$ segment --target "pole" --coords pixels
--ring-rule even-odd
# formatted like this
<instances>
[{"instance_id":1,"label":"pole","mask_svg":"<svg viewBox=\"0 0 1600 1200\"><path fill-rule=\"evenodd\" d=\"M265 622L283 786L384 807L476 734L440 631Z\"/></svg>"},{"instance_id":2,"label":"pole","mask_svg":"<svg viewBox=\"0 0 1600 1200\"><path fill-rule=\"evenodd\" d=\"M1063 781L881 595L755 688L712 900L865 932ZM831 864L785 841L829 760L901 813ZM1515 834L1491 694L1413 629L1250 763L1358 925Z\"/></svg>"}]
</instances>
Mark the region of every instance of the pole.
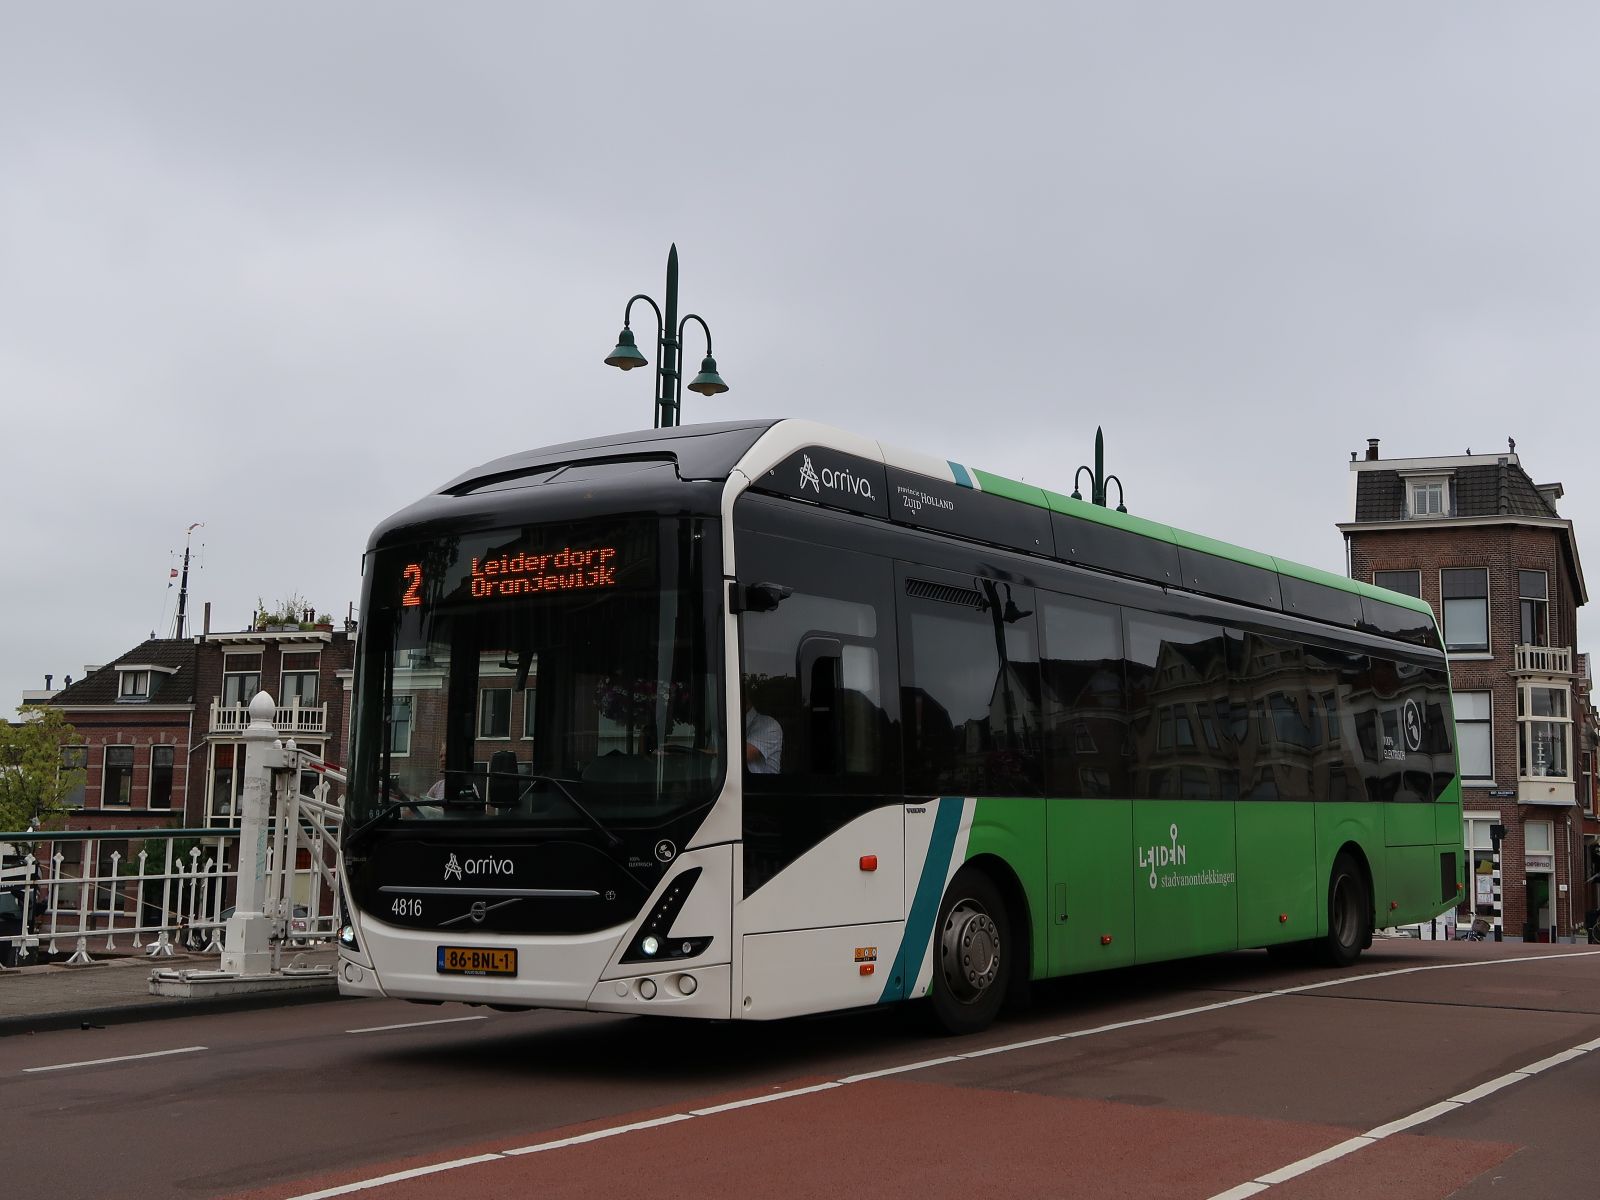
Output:
<instances>
[{"instance_id":1,"label":"pole","mask_svg":"<svg viewBox=\"0 0 1600 1200\"><path fill-rule=\"evenodd\" d=\"M677 382L681 375L681 341L678 336L677 318L678 300L678 260L676 246L674 242L669 250L664 301L664 313L657 362L657 405L656 428L671 428L679 424L676 408Z\"/></svg>"},{"instance_id":2,"label":"pole","mask_svg":"<svg viewBox=\"0 0 1600 1200\"><path fill-rule=\"evenodd\" d=\"M221 966L223 971L243 976L261 976L271 972L270 942L271 922L264 913L271 779L270 757L277 735L272 719L276 710L275 701L263 690L251 700L248 711L252 721L242 734L246 756L242 800L234 915L227 920Z\"/></svg>"}]
</instances>

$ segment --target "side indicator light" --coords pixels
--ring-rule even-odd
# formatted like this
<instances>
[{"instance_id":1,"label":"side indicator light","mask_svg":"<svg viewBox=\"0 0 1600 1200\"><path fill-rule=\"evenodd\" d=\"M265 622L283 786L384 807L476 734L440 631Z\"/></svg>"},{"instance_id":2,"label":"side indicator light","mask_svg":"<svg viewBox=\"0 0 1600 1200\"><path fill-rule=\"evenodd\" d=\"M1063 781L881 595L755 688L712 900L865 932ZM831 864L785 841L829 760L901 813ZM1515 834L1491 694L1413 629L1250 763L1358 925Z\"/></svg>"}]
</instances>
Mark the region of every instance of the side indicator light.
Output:
<instances>
[{"instance_id":1,"label":"side indicator light","mask_svg":"<svg viewBox=\"0 0 1600 1200\"><path fill-rule=\"evenodd\" d=\"M1100 943L1103 947L1112 944L1113 939L1111 935L1102 935L1100 939Z\"/></svg>"},{"instance_id":2,"label":"side indicator light","mask_svg":"<svg viewBox=\"0 0 1600 1200\"><path fill-rule=\"evenodd\" d=\"M867 872L873 872L877 870L878 866L878 857L874 854L860 856L859 863L860 870Z\"/></svg>"},{"instance_id":3,"label":"side indicator light","mask_svg":"<svg viewBox=\"0 0 1600 1200\"><path fill-rule=\"evenodd\" d=\"M1280 924L1287 923L1288 919L1288 914L1280 914L1279 917Z\"/></svg>"},{"instance_id":4,"label":"side indicator light","mask_svg":"<svg viewBox=\"0 0 1600 1200\"><path fill-rule=\"evenodd\" d=\"M1399 905L1397 901L1391 900L1389 904L1389 909L1392 911L1398 909Z\"/></svg>"},{"instance_id":5,"label":"side indicator light","mask_svg":"<svg viewBox=\"0 0 1600 1200\"><path fill-rule=\"evenodd\" d=\"M875 975L875 963L864 963L859 965L859 973L862 977Z\"/></svg>"}]
</instances>

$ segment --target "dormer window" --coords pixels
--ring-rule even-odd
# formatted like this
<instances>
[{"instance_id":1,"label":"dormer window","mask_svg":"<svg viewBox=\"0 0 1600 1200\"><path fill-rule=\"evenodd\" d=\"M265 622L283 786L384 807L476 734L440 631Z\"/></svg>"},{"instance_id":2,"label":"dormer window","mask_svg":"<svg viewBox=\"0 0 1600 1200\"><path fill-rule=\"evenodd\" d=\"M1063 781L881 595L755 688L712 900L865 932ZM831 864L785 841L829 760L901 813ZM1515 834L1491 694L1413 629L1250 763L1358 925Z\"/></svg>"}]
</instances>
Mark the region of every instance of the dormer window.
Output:
<instances>
[{"instance_id":1,"label":"dormer window","mask_svg":"<svg viewBox=\"0 0 1600 1200\"><path fill-rule=\"evenodd\" d=\"M151 672L147 670L124 670L119 673L119 700L145 700L149 698Z\"/></svg>"},{"instance_id":2,"label":"dormer window","mask_svg":"<svg viewBox=\"0 0 1600 1200\"><path fill-rule=\"evenodd\" d=\"M1408 476L1406 480L1407 494L1407 517L1412 518L1435 518L1451 516L1450 489L1450 479L1448 475L1433 474Z\"/></svg>"}]
</instances>

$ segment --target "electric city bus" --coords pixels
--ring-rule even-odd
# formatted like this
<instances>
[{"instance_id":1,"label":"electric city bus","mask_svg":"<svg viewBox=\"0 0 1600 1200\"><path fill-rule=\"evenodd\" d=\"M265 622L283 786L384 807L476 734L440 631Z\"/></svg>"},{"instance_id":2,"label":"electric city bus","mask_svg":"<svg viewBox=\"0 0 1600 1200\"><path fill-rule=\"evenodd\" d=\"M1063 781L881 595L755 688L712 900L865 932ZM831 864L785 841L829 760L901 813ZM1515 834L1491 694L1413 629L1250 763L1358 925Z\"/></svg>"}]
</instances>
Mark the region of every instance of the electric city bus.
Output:
<instances>
[{"instance_id":1,"label":"electric city bus","mask_svg":"<svg viewBox=\"0 0 1600 1200\"><path fill-rule=\"evenodd\" d=\"M1034 979L1260 946L1351 964L1380 927L1426 921L1461 899L1461 807L1446 656L1425 602L804 420L693 425L568 444L497 459L460 476L377 527L366 549L342 870L348 920L341 934L340 987L349 995L756 1020L912 1000L949 1032L980 1030Z\"/></svg>"}]
</instances>

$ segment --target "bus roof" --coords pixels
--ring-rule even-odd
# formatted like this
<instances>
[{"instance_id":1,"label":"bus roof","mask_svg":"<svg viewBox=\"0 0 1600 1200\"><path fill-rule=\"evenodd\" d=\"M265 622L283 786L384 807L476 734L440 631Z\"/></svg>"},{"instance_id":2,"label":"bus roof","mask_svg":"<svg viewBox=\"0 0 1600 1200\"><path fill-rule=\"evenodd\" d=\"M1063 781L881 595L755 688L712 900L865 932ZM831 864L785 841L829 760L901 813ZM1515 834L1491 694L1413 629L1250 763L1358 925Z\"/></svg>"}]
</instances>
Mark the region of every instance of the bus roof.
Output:
<instances>
[{"instance_id":1,"label":"bus roof","mask_svg":"<svg viewBox=\"0 0 1600 1200\"><path fill-rule=\"evenodd\" d=\"M1325 588L1346 595L1359 614L1362 601L1426 614L1428 627L1434 627L1432 609L1425 601L1331 572L1228 543L1015 480L961 463L895 447L863 436L807 420L766 418L629 432L561 444L505 456L458 475L433 493L438 497L461 496L507 481L538 482L564 464L610 459L671 459L681 480L725 481L737 471L749 478L752 487L828 504L837 497L803 492L798 485L772 484L789 461L810 463L810 455L836 454L846 477L851 463L863 470L880 472L882 501L860 505L841 492L838 507L989 541L984 534L1012 523L1036 535L1029 540L999 536L998 543L1033 552L1044 552L1041 521L1052 525L1057 558L1195 591L1216 591L1206 580L1220 562L1238 566L1237 577L1271 581L1271 596L1233 592L1233 598L1286 611L1300 611L1342 624L1362 623L1328 615L1338 604L1317 603ZM895 490L892 477L910 477L938 486L944 495L934 498L924 520L889 511L888 495ZM944 519L955 500L977 493L1027 507L1019 510L989 508L978 532L968 532ZM1064 543L1094 542L1096 528L1116 532L1117 552L1073 554ZM1117 565L1131 548L1133 558L1166 566L1141 569ZM1029 509L1042 513L1037 520L1023 516ZM1308 602L1290 603L1291 591ZM1209 571L1184 564L1210 564Z\"/></svg>"}]
</instances>

